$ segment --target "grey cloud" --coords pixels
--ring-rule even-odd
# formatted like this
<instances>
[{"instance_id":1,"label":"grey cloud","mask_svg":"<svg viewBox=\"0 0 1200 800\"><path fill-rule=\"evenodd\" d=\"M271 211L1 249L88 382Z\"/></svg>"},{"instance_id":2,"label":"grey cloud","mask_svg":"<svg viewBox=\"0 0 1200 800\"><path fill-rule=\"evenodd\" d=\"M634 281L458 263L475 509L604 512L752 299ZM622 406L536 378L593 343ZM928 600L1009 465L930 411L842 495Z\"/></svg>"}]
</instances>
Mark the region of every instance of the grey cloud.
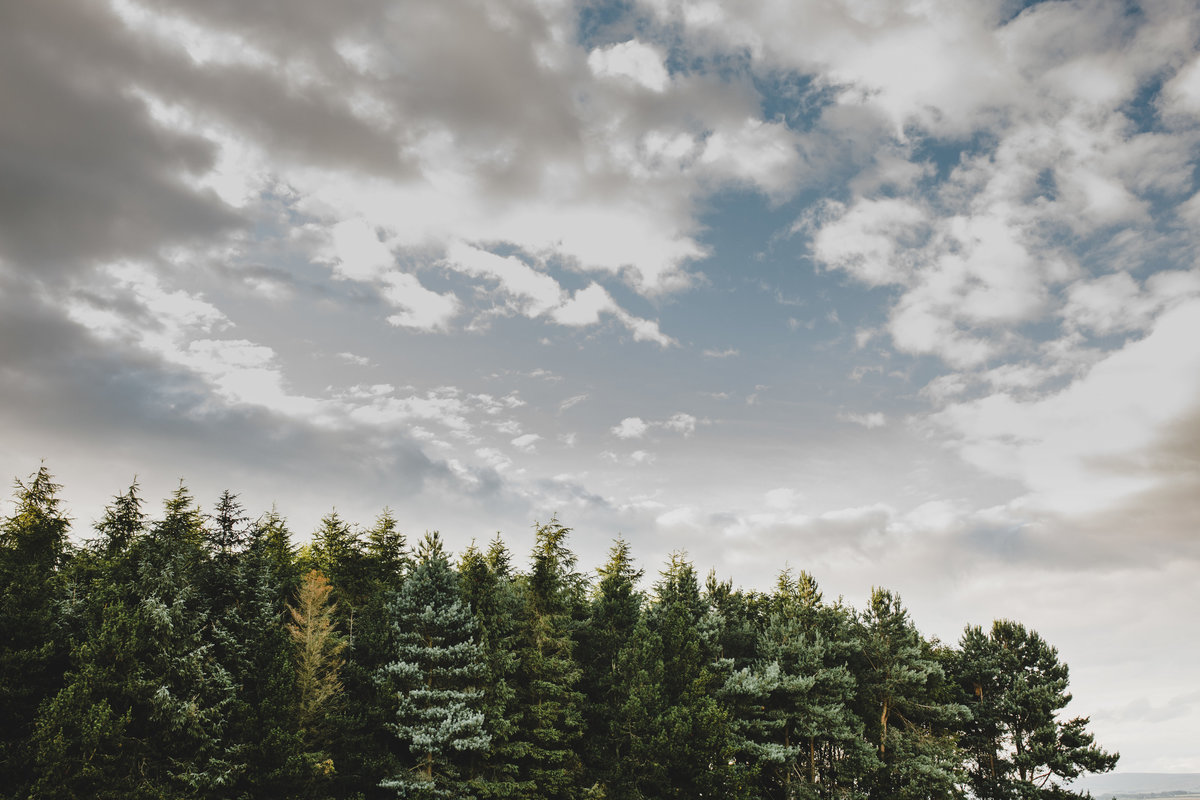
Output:
<instances>
[{"instance_id":1,"label":"grey cloud","mask_svg":"<svg viewBox=\"0 0 1200 800\"><path fill-rule=\"evenodd\" d=\"M165 244L209 237L238 224L237 218L214 194L189 188L182 177L204 172L213 164L213 145L196 136L163 130L151 120L143 103L128 94L120 70L122 42L111 34L112 24L97 4L52 3L8 4L0 14L0 129L0 255L44 274L78 267L86 262L148 253Z\"/></svg>"}]
</instances>

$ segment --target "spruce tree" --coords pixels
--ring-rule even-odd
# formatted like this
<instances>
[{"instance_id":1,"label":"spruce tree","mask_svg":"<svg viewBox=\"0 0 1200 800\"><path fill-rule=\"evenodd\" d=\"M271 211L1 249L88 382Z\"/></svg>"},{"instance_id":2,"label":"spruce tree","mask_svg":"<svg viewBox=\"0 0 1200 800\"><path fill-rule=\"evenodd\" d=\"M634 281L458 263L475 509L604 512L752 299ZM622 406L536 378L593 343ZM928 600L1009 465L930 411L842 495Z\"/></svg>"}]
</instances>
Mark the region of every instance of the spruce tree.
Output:
<instances>
[{"instance_id":1,"label":"spruce tree","mask_svg":"<svg viewBox=\"0 0 1200 800\"><path fill-rule=\"evenodd\" d=\"M621 651L627 646L641 617L644 597L636 588L643 573L634 567L627 542L619 538L610 550L609 560L599 570L600 580L592 595L587 619L579 634L578 660L581 667L580 687L584 697L584 731L581 750L585 773L584 784L605 786L610 797L627 796L630 771L628 741L621 728L622 711L628 703L631 686L619 672Z\"/></svg>"},{"instance_id":2,"label":"spruce tree","mask_svg":"<svg viewBox=\"0 0 1200 800\"><path fill-rule=\"evenodd\" d=\"M463 596L479 623L481 652L485 668L485 678L482 682L485 725L491 744L487 751L477 755L470 767L471 789L482 800L529 797L534 784L518 780L518 762L524 751L518 738L521 710L517 704L516 682L519 663L517 652L523 598L514 584L508 552L498 534L485 554L473 544L461 556L459 569Z\"/></svg>"},{"instance_id":3,"label":"spruce tree","mask_svg":"<svg viewBox=\"0 0 1200 800\"><path fill-rule=\"evenodd\" d=\"M680 554L674 554L655 587L656 601L650 612L651 627L661 640L663 663L661 696L664 708L661 724L666 740L672 744L662 755L666 784L655 793L663 798L736 797L745 792L745 778L732 762L733 746L728 714L715 698L721 682L715 669L715 644L701 633L701 623L708 611L702 598L694 566Z\"/></svg>"},{"instance_id":4,"label":"spruce tree","mask_svg":"<svg viewBox=\"0 0 1200 800\"><path fill-rule=\"evenodd\" d=\"M380 675L399 700L396 719L391 728L397 739L399 770L382 782L400 798L472 798L466 767L472 754L484 753L491 743L484 726L482 679L485 670L475 617L461 596L457 575L452 569L437 532L425 536L418 550L417 565L389 608L395 630L395 659L382 668Z\"/></svg>"},{"instance_id":5,"label":"spruce tree","mask_svg":"<svg viewBox=\"0 0 1200 800\"><path fill-rule=\"evenodd\" d=\"M33 760L38 777L30 796L36 798L80 797L115 798L146 796L137 789L135 754L144 750L131 726L133 701L130 691L136 669L136 603L132 600L130 585L134 572L129 550L144 533L145 519L135 482L125 494L116 497L96 526L98 534L72 563L70 599L63 608L65 622L70 630L71 643L69 665L62 690L41 706L33 739Z\"/></svg>"},{"instance_id":6,"label":"spruce tree","mask_svg":"<svg viewBox=\"0 0 1200 800\"><path fill-rule=\"evenodd\" d=\"M24 796L34 779L30 744L39 705L62 688L68 653L66 631L60 625L59 611L65 586L63 569L70 554L68 538L69 522L60 510L59 487L43 464L28 482L16 481L15 511L0 526L0 709L0 788L14 797Z\"/></svg>"},{"instance_id":7,"label":"spruce tree","mask_svg":"<svg viewBox=\"0 0 1200 800\"><path fill-rule=\"evenodd\" d=\"M520 780L532 783L531 800L563 800L574 797L581 790L582 772L577 745L582 734L582 695L578 688L580 671L573 654L574 612L582 603L582 579L574 569L577 560L565 542L570 531L553 517L549 523L535 526L535 541L530 572L523 585L522 625L517 677L518 701L524 712L517 736L521 744Z\"/></svg>"}]
</instances>

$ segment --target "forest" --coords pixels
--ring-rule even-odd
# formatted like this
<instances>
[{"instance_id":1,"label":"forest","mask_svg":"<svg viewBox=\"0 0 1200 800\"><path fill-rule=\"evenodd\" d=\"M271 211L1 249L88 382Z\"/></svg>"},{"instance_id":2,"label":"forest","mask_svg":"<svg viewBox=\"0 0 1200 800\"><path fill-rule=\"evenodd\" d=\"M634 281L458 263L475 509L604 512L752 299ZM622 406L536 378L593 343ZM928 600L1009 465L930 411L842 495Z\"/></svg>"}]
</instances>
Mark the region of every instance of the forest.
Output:
<instances>
[{"instance_id":1,"label":"forest","mask_svg":"<svg viewBox=\"0 0 1200 800\"><path fill-rule=\"evenodd\" d=\"M182 484L151 514L135 484L115 497L91 529L76 532L62 510L61 489L45 466L15 485L13 513L0 524L0 798L446 798L595 799L958 798L1043 800L1075 797L1069 782L1082 773L1111 770L1119 757L1096 744L1085 717L1067 716L1069 669L1043 637L1010 619L967 628L956 645L923 636L894 592L874 588L865 609L825 598L811 574L783 571L771 592L741 590L710 572L704 579L681 553L648 579L621 538L595 575L582 574L570 546L570 529L556 518L536 526L536 544L527 558L511 553L500 537L454 556L435 531L410 543L389 509L361 528L330 512L302 547L275 510L254 519L228 490L206 511Z\"/></svg>"}]
</instances>

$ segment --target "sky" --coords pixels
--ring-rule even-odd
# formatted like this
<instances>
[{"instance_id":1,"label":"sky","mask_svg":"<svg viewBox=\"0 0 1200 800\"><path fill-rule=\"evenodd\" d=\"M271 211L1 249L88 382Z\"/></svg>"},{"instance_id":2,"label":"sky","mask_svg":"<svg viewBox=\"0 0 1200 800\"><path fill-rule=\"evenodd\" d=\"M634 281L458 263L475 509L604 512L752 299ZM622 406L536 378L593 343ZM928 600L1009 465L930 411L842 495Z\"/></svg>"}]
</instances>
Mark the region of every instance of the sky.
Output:
<instances>
[{"instance_id":1,"label":"sky","mask_svg":"<svg viewBox=\"0 0 1200 800\"><path fill-rule=\"evenodd\" d=\"M438 529L455 550L499 533L522 558L537 523L559 516L585 569L601 564L614 538L624 536L651 583L673 551L745 588L769 589L780 569L809 570L826 595L861 607L874 585L898 592L922 632L955 643L966 625L1013 617L1041 633L1071 666L1073 705L1126 771L1198 771L1200 621L1200 10L1191 2L880 0L446 0L436 3L387 0L48 0L0 5L0 474L25 479L44 462L57 479L80 538L135 477L153 509L183 481L207 508L228 487L256 515L276 505L302 542L330 510L364 527L389 506L411 539Z\"/></svg>"}]
</instances>

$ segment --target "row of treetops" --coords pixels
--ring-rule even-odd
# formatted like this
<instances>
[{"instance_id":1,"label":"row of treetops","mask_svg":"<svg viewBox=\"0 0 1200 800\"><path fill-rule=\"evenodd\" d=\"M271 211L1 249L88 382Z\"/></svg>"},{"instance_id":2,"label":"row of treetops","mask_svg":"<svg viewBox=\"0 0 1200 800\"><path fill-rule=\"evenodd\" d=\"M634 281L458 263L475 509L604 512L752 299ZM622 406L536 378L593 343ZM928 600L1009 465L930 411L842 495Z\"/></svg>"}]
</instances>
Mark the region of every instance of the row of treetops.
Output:
<instances>
[{"instance_id":1,"label":"row of treetops","mask_svg":"<svg viewBox=\"0 0 1200 800\"><path fill-rule=\"evenodd\" d=\"M967 628L956 646L921 635L895 593L876 588L864 609L825 600L811 574L782 572L772 592L744 591L710 574L704 583L686 557L674 555L647 592L625 541L618 539L596 575L581 574L562 522L540 524L527 566L519 568L501 538L451 557L437 532L411 547L389 510L363 530L330 513L303 548L296 548L283 518L273 511L253 521L230 491L206 515L181 483L154 520L145 511L136 483L114 499L88 535L73 535L46 467L16 485L15 510L0 527L0 746L0 798L510 798L560 800L591 798L863 798L1066 798L1080 773L1112 769L1118 758L1096 745L1083 717L1066 717L1068 670L1052 646L1016 621Z\"/></svg>"}]
</instances>

